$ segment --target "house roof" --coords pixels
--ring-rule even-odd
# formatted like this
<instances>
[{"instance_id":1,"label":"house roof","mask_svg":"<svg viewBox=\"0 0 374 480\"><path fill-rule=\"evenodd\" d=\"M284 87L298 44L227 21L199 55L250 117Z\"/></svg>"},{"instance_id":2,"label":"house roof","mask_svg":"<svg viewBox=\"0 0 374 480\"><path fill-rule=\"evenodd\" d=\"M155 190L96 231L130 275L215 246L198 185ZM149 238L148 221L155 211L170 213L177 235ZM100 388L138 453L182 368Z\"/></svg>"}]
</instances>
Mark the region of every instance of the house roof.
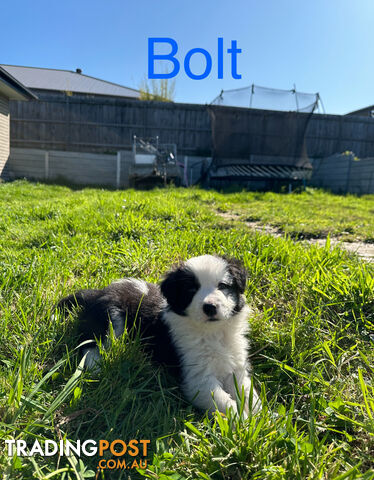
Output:
<instances>
[{"instance_id":1,"label":"house roof","mask_svg":"<svg viewBox=\"0 0 374 480\"><path fill-rule=\"evenodd\" d=\"M346 114L344 115L355 115L366 114L371 111L373 110L374 112L374 105L370 105L354 111L349 112Z\"/></svg>"},{"instance_id":2,"label":"house roof","mask_svg":"<svg viewBox=\"0 0 374 480\"><path fill-rule=\"evenodd\" d=\"M10 73L0 66L0 94L4 95L7 98L13 100L20 100L37 99L37 96L24 86L20 81L13 77Z\"/></svg>"},{"instance_id":3,"label":"house roof","mask_svg":"<svg viewBox=\"0 0 374 480\"><path fill-rule=\"evenodd\" d=\"M29 88L33 89L65 91L103 95L138 98L140 93L136 90L83 74L76 71L62 70L32 67L5 65L1 65L2 68Z\"/></svg>"}]
</instances>

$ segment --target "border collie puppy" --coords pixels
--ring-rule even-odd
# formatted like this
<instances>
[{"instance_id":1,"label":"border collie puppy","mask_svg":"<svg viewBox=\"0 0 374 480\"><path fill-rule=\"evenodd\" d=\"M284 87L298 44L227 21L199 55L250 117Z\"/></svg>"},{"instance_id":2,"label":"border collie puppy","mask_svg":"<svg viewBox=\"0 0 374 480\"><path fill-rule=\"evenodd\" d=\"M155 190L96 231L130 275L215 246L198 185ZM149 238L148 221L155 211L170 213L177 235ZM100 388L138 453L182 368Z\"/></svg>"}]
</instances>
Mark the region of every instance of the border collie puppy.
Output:
<instances>
[{"instance_id":1,"label":"border collie puppy","mask_svg":"<svg viewBox=\"0 0 374 480\"><path fill-rule=\"evenodd\" d=\"M242 264L238 260L209 255L203 255L188 260L173 268L164 278L160 286L132 278L121 279L100 290L81 290L61 300L57 308L80 307L79 328L81 341L92 340L92 346L83 347L87 368L95 367L100 359L99 350L94 340L98 338L105 339L111 321L114 334L119 337L126 329L134 328L139 330L146 351L150 354L154 361L165 365L179 374L184 395L197 407L204 410L225 412L230 407L237 413L235 379L241 393L243 389L247 401L244 414L248 413L251 384L247 334L249 329L248 318L250 310L245 300L246 273ZM260 410L261 404L257 393L253 388L253 412Z\"/></svg>"}]
</instances>

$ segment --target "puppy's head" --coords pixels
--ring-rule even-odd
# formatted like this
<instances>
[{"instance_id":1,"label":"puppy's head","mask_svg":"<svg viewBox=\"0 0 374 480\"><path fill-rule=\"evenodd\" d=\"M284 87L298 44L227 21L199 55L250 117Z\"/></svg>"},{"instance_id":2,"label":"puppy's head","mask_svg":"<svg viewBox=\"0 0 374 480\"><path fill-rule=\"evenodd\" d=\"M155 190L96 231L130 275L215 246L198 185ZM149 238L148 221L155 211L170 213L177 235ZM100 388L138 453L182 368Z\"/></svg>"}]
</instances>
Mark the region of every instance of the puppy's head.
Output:
<instances>
[{"instance_id":1,"label":"puppy's head","mask_svg":"<svg viewBox=\"0 0 374 480\"><path fill-rule=\"evenodd\" d=\"M161 285L161 290L167 301L171 310L181 316L186 316L196 322L203 323L227 321L242 310L245 305L244 291L246 284L246 272L242 263L235 259L208 255L204 255L190 259L167 274Z\"/></svg>"}]
</instances>

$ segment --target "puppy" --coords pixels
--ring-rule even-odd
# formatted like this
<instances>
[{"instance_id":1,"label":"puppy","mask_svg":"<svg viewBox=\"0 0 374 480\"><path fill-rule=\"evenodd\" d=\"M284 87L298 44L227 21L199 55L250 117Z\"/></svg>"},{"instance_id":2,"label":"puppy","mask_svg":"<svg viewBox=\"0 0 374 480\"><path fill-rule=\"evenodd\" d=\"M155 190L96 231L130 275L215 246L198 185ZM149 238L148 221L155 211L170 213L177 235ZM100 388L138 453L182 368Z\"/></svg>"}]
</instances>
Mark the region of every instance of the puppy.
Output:
<instances>
[{"instance_id":1,"label":"puppy","mask_svg":"<svg viewBox=\"0 0 374 480\"><path fill-rule=\"evenodd\" d=\"M237 412L235 380L241 395L243 390L246 400L244 415L248 413L250 407L255 414L261 407L260 399L251 384L247 334L249 328L248 317L250 311L245 299L246 273L242 265L238 260L209 255L190 258L166 274L160 286L132 278L125 278L114 282L102 290L81 290L61 300L57 307L62 309L80 306L79 329L81 341L92 340L92 345L84 348L83 352L86 356L86 367L96 367L101 357L94 339L106 337L110 321L116 336L133 327L138 329L146 350L155 362L163 364L180 376L181 385L186 398L202 410L226 412L229 407ZM252 406L247 405L252 390Z\"/></svg>"}]
</instances>

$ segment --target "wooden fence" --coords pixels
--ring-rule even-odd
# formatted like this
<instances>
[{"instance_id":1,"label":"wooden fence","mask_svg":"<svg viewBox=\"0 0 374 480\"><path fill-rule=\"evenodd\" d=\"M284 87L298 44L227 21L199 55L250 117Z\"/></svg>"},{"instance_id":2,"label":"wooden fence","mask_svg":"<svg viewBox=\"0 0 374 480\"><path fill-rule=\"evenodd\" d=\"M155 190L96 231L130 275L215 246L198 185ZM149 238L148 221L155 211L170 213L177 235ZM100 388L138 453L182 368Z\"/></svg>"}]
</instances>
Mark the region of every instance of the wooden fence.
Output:
<instances>
[{"instance_id":1,"label":"wooden fence","mask_svg":"<svg viewBox=\"0 0 374 480\"><path fill-rule=\"evenodd\" d=\"M70 97L66 96L61 98L52 97L47 100L24 102L11 102L11 146L15 147L110 153L131 148L133 136L152 137L159 136L162 143L177 143L179 153L197 155L210 153L210 142L211 134L209 117L204 106L162 102L158 103L107 98L109 99Z\"/></svg>"},{"instance_id":2,"label":"wooden fence","mask_svg":"<svg viewBox=\"0 0 374 480\"><path fill-rule=\"evenodd\" d=\"M42 100L25 102L12 101L10 105L11 121L11 147L110 153L130 148L133 135L144 137L153 137L158 135L162 143L176 143L179 154L209 156L212 148L211 135L211 120L205 105L158 102L151 102L113 98L89 98L77 95L71 97L45 93ZM348 150L352 151L359 157L374 157L374 119L362 117L313 114L309 122L305 138L306 155L312 158L322 158ZM248 111L249 120L265 143L271 133L274 151L280 151L284 138L284 132L270 132L268 123L269 111L252 109ZM278 117L289 115L289 112L271 112ZM307 114L295 112L295 116L303 120ZM235 138L229 138L227 142L235 142Z\"/></svg>"}]
</instances>

